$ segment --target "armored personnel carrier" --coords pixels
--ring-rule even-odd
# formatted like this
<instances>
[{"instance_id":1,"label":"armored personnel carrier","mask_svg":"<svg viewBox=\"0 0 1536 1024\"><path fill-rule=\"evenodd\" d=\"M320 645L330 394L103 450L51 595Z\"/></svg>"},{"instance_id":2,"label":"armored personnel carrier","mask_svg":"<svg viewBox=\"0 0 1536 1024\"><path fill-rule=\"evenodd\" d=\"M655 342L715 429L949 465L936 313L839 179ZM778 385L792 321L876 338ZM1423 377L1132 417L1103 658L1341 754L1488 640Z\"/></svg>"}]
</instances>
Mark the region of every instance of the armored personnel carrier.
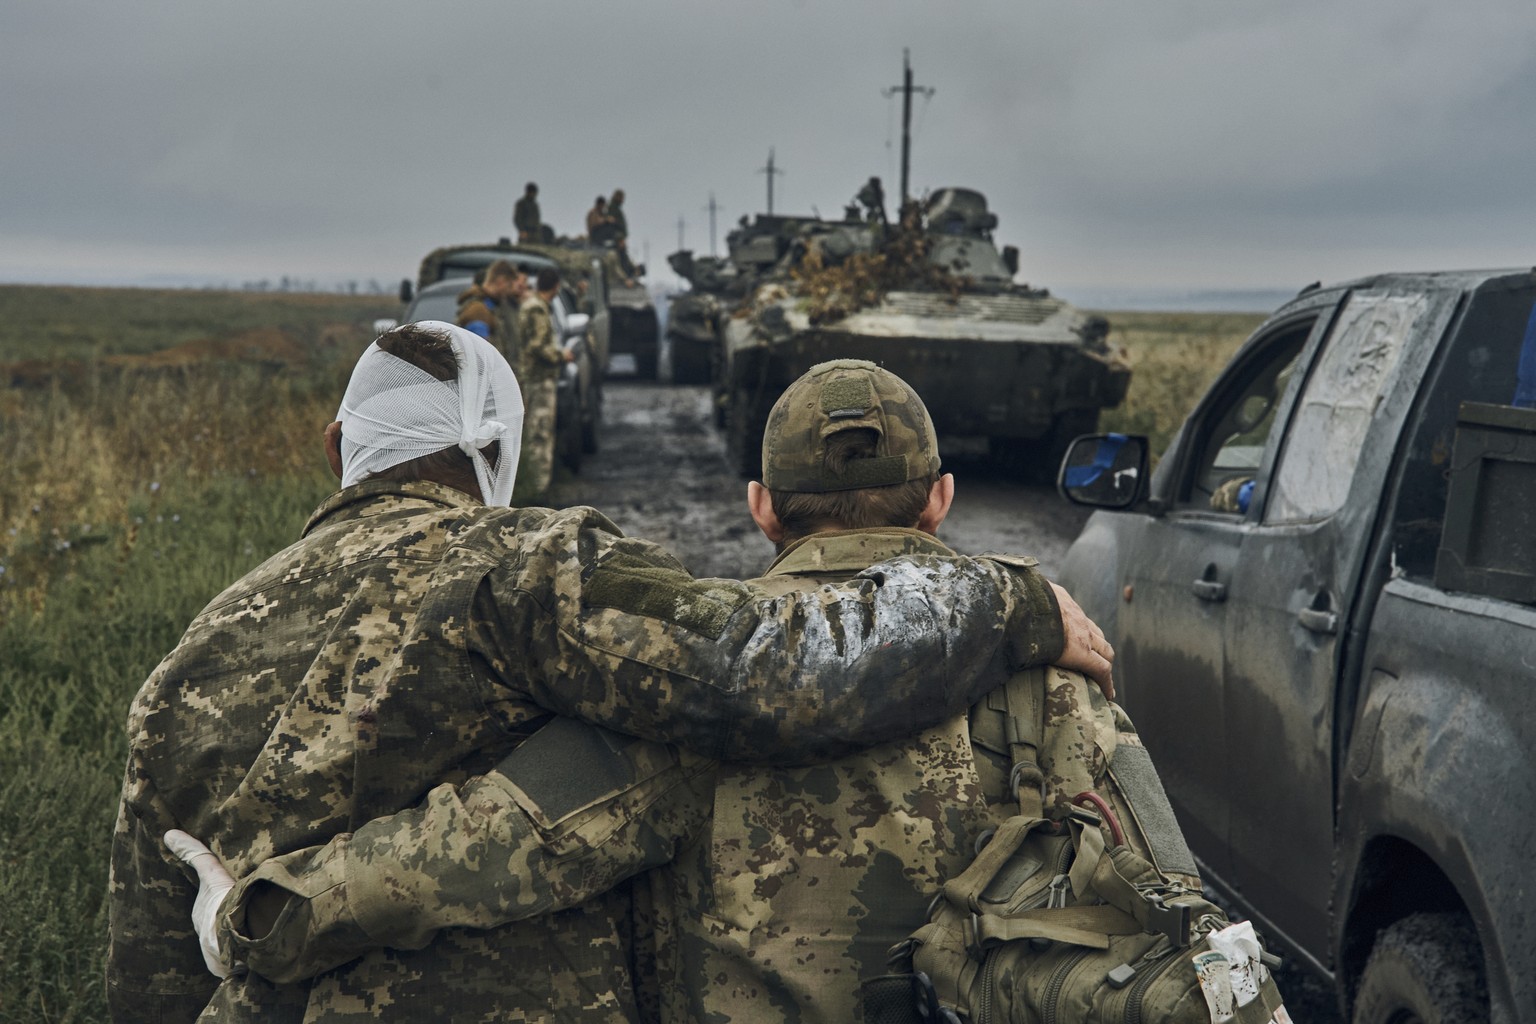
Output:
<instances>
[{"instance_id":1,"label":"armored personnel carrier","mask_svg":"<svg viewBox=\"0 0 1536 1024\"><path fill-rule=\"evenodd\" d=\"M720 371L720 333L726 316L752 293L755 288L782 267L797 237L826 223L815 217L757 214L750 222L745 216L727 236L727 257L697 257L689 250L680 250L667 257L671 269L690 284L690 290L671 297L666 332L671 349L673 380L678 383L706 383L716 380Z\"/></svg>"},{"instance_id":2,"label":"armored personnel carrier","mask_svg":"<svg viewBox=\"0 0 1536 1024\"><path fill-rule=\"evenodd\" d=\"M1073 438L1096 429L1101 409L1118 405L1127 391L1131 369L1107 343L1108 322L1086 314L1046 291L1015 283L1017 249L998 250L991 236L997 222L979 191L948 187L938 191L923 205L909 204L897 226L876 218L805 225L784 258L795 264L784 277L758 286L748 303L723 320L719 389L729 456L743 476L760 472L760 446L767 413L785 387L814 364L833 358L867 358L901 375L923 396L943 444L962 438L984 439L994 459L1032 479L1050 478Z\"/></svg>"}]
</instances>

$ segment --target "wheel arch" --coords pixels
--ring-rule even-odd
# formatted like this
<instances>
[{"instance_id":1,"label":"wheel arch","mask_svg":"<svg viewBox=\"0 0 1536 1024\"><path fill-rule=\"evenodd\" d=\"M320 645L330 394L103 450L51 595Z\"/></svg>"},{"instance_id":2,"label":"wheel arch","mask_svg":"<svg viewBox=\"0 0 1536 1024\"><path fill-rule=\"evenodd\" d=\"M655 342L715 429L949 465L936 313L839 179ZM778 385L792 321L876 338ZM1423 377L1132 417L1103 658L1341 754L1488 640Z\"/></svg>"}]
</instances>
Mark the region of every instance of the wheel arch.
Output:
<instances>
[{"instance_id":1,"label":"wheel arch","mask_svg":"<svg viewBox=\"0 0 1536 1024\"><path fill-rule=\"evenodd\" d=\"M1477 926L1477 917L1447 873L1423 849L1399 835L1378 835L1365 844L1360 853L1353 876L1353 887L1339 932L1337 956L1338 980L1352 1009L1362 975L1379 934L1393 924L1415 913L1459 913L1470 917Z\"/></svg>"}]
</instances>

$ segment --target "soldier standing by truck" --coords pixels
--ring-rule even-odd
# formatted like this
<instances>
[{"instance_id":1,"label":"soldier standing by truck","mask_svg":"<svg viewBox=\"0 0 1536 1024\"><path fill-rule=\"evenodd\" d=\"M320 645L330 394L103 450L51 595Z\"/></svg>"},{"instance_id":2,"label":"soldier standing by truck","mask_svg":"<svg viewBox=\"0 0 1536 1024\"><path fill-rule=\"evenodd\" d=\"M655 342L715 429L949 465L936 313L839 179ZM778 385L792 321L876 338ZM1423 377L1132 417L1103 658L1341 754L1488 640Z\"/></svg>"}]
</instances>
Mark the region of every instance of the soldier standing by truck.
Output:
<instances>
[{"instance_id":1,"label":"soldier standing by truck","mask_svg":"<svg viewBox=\"0 0 1536 1024\"><path fill-rule=\"evenodd\" d=\"M556 387L562 365L574 357L563 348L555 333L549 304L559 289L560 275L553 267L539 270L534 294L522 303L517 315L517 333L521 346L517 375L523 391L525 415L519 492L530 496L541 495L548 489L552 476L555 431Z\"/></svg>"},{"instance_id":2,"label":"soldier standing by truck","mask_svg":"<svg viewBox=\"0 0 1536 1024\"><path fill-rule=\"evenodd\" d=\"M518 304L526 294L527 284L526 274L507 260L498 260L487 267L482 283L472 285L458 296L459 306L455 323L491 342L515 369L519 364L517 318Z\"/></svg>"}]
</instances>

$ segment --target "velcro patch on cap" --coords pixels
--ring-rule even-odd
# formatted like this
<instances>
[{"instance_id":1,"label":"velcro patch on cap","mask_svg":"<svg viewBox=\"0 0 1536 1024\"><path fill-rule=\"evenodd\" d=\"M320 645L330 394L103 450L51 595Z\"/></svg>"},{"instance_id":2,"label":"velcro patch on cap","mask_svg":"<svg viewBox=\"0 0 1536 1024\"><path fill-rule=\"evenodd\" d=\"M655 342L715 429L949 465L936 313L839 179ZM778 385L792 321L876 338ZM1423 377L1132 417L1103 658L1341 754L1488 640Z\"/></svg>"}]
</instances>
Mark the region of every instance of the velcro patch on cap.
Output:
<instances>
[{"instance_id":1,"label":"velcro patch on cap","mask_svg":"<svg viewBox=\"0 0 1536 1024\"><path fill-rule=\"evenodd\" d=\"M886 486L905 483L910 479L907 455L896 455L886 457L850 460L840 474L834 475L825 471L821 474L826 490L839 490Z\"/></svg>"},{"instance_id":2,"label":"velcro patch on cap","mask_svg":"<svg viewBox=\"0 0 1536 1024\"><path fill-rule=\"evenodd\" d=\"M850 418L862 416L875 404L873 389L868 379L862 375L835 378L824 383L821 389L821 410L832 418Z\"/></svg>"}]
</instances>

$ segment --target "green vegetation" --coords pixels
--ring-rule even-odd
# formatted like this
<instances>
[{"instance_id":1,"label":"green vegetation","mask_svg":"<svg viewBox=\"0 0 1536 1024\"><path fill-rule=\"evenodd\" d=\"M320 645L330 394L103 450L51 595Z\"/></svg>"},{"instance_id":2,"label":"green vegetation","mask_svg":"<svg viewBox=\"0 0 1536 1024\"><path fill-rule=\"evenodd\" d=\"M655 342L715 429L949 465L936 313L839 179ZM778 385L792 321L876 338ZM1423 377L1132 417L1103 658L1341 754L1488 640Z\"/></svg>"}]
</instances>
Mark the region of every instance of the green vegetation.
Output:
<instances>
[{"instance_id":1,"label":"green vegetation","mask_svg":"<svg viewBox=\"0 0 1536 1024\"><path fill-rule=\"evenodd\" d=\"M398 304L389 296L346 296L329 294L217 291L178 291L124 288L47 287L0 284L0 310L7 314L0 321L0 363L28 360L89 359L106 355L153 353L217 334L223 336L250 330L275 328L298 336L316 338L342 320L368 324L375 317L399 315Z\"/></svg>"},{"instance_id":2,"label":"green vegetation","mask_svg":"<svg viewBox=\"0 0 1536 1024\"><path fill-rule=\"evenodd\" d=\"M102 980L108 852L127 744L122 727L131 696L197 611L231 581L296 538L308 514L334 484L318 452L322 428L333 416L347 370L371 337L371 320L394 312L390 299L335 296L6 287L0 294L0 456L7 470L0 494L0 909L0 1022L105 1020ZM1105 415L1106 426L1150 433L1164 444L1194 398L1259 318L1117 314L1114 342L1126 345L1137 374L1125 407Z\"/></svg>"},{"instance_id":3,"label":"green vegetation","mask_svg":"<svg viewBox=\"0 0 1536 1024\"><path fill-rule=\"evenodd\" d=\"M387 297L365 302L351 297L0 287L0 358L26 358L25 374L9 361L0 380L0 456L8 470L0 497L0 908L0 1021L105 1021L102 981L108 854L127 742L122 728L131 695L201 607L236 577L296 538L310 512L334 484L319 454L321 430L332 417L346 371L371 337L371 320L394 312ZM184 345L188 340L219 339L255 330L251 345ZM178 358L121 360L182 344Z\"/></svg>"}]
</instances>

